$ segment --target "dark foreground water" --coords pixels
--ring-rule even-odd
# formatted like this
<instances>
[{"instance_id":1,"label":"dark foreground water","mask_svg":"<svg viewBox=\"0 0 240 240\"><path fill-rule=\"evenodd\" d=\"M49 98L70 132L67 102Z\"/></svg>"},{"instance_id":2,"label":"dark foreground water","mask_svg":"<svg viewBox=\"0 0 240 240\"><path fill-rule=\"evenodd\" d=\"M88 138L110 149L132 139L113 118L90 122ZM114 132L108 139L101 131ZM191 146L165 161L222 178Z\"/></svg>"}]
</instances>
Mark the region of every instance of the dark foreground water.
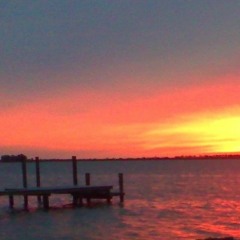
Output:
<instances>
[{"instance_id":1,"label":"dark foreground water","mask_svg":"<svg viewBox=\"0 0 240 240\"><path fill-rule=\"evenodd\" d=\"M27 240L31 239L38 240L72 240L110 240L114 239L125 240L144 240L193 239L211 237L233 236L240 239L240 161L232 160L199 160L189 161L180 160L176 161L150 161L78 162L79 182L84 182L84 173L89 171L92 175L92 184L113 184L117 187L117 172L124 172L126 199L124 207L118 206L118 199L114 200L112 206L99 203L91 208L72 209L65 206L72 201L70 197L58 195L51 196L50 203L54 208L47 212L37 209L36 198L30 197L30 212L21 211L23 202L21 197L16 197L16 209L13 213L8 210L8 199L0 196L0 239L19 240ZM42 162L41 166L42 186L53 186L72 185L71 162ZM0 188L21 186L21 167L19 163L10 164L2 163L0 167ZM35 186L34 164L28 164L29 186Z\"/></svg>"}]
</instances>

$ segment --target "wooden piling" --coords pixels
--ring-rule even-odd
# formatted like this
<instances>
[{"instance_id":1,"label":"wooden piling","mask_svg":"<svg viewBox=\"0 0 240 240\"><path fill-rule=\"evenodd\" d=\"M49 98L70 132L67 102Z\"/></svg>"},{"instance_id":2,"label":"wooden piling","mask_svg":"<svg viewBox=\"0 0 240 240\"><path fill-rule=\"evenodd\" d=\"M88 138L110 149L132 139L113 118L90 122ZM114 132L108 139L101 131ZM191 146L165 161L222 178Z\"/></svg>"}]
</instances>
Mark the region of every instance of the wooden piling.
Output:
<instances>
[{"instance_id":1,"label":"wooden piling","mask_svg":"<svg viewBox=\"0 0 240 240\"><path fill-rule=\"evenodd\" d=\"M72 200L73 207L79 206L78 205L78 195L74 194L72 194L72 196L73 202Z\"/></svg>"},{"instance_id":2,"label":"wooden piling","mask_svg":"<svg viewBox=\"0 0 240 240\"><path fill-rule=\"evenodd\" d=\"M9 208L12 209L13 209L14 205L14 196L13 195L9 195Z\"/></svg>"},{"instance_id":3,"label":"wooden piling","mask_svg":"<svg viewBox=\"0 0 240 240\"><path fill-rule=\"evenodd\" d=\"M39 187L41 186L40 175L40 168L39 157L36 157L35 159L36 173L36 186Z\"/></svg>"},{"instance_id":4,"label":"wooden piling","mask_svg":"<svg viewBox=\"0 0 240 240\"><path fill-rule=\"evenodd\" d=\"M22 173L23 187L26 188L27 188L27 171L26 164L26 160L22 160Z\"/></svg>"},{"instance_id":5,"label":"wooden piling","mask_svg":"<svg viewBox=\"0 0 240 240\"><path fill-rule=\"evenodd\" d=\"M119 194L120 199L120 203L123 203L124 201L124 190L123 177L123 173L119 173L118 177L119 175L119 188L120 196Z\"/></svg>"},{"instance_id":6,"label":"wooden piling","mask_svg":"<svg viewBox=\"0 0 240 240\"><path fill-rule=\"evenodd\" d=\"M22 171L23 187L26 188L27 188L28 184L27 183L27 172L26 161L24 158L22 161ZM28 208L28 196L24 195L24 209L27 210Z\"/></svg>"},{"instance_id":7,"label":"wooden piling","mask_svg":"<svg viewBox=\"0 0 240 240\"><path fill-rule=\"evenodd\" d=\"M40 166L39 157L37 157L35 158L35 162L36 178L36 185L37 187L41 187L41 183L40 172ZM40 206L42 201L41 200L41 196L39 196L41 195L37 196L38 205Z\"/></svg>"},{"instance_id":8,"label":"wooden piling","mask_svg":"<svg viewBox=\"0 0 240 240\"><path fill-rule=\"evenodd\" d=\"M85 182L86 186L90 186L90 182L91 184L90 179L90 173L86 173L85 176Z\"/></svg>"},{"instance_id":9,"label":"wooden piling","mask_svg":"<svg viewBox=\"0 0 240 240\"><path fill-rule=\"evenodd\" d=\"M50 209L49 208L49 194L44 194L43 197L43 208L46 210Z\"/></svg>"},{"instance_id":10,"label":"wooden piling","mask_svg":"<svg viewBox=\"0 0 240 240\"><path fill-rule=\"evenodd\" d=\"M80 197L78 199L78 206L81 207L83 206L83 199L84 198Z\"/></svg>"},{"instance_id":11,"label":"wooden piling","mask_svg":"<svg viewBox=\"0 0 240 240\"><path fill-rule=\"evenodd\" d=\"M28 196L26 195L24 195L24 210L28 211Z\"/></svg>"},{"instance_id":12,"label":"wooden piling","mask_svg":"<svg viewBox=\"0 0 240 240\"><path fill-rule=\"evenodd\" d=\"M86 186L90 186L90 182L91 184L90 179L90 173L85 173L85 182ZM88 197L87 199L86 197L87 205L89 208L91 204L91 199Z\"/></svg>"},{"instance_id":13,"label":"wooden piling","mask_svg":"<svg viewBox=\"0 0 240 240\"><path fill-rule=\"evenodd\" d=\"M77 168L77 161L76 156L72 156L72 164L73 178L73 185L76 185L74 186L78 185L78 181Z\"/></svg>"}]
</instances>

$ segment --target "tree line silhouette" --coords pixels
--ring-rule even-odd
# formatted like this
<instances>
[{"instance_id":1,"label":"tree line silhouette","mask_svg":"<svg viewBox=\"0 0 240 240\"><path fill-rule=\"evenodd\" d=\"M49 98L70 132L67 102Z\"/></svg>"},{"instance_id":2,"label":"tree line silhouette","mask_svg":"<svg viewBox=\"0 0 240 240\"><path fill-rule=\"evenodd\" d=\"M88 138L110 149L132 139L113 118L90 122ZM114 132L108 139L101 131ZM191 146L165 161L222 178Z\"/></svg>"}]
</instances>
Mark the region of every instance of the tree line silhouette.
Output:
<instances>
[{"instance_id":1,"label":"tree line silhouette","mask_svg":"<svg viewBox=\"0 0 240 240\"><path fill-rule=\"evenodd\" d=\"M20 155L2 155L1 157L1 161L4 162L19 162L27 160L27 156L23 154L18 154Z\"/></svg>"}]
</instances>

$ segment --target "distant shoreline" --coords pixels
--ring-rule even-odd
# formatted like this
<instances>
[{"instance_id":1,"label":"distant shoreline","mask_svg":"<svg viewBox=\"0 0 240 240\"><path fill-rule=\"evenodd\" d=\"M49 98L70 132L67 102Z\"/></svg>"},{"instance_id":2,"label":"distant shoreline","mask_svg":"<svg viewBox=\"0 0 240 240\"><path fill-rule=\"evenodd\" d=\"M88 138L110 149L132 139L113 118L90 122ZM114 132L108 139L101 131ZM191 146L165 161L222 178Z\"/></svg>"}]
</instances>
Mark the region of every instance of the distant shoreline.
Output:
<instances>
[{"instance_id":1,"label":"distant shoreline","mask_svg":"<svg viewBox=\"0 0 240 240\"><path fill-rule=\"evenodd\" d=\"M236 160L240 160L240 155L236 154L238 155L214 155L194 156L185 156L165 157L151 157L131 158L81 158L75 160L85 162L90 162L115 161L164 161L170 161L168 160L174 161L183 160L187 161L202 160L230 160L228 159ZM45 162L61 162L72 161L72 159L71 158L67 159L54 158L50 159L41 159L40 157L40 161ZM18 161L10 160L6 161L0 160L0 163L7 163L20 162L22 161ZM25 161L29 162L35 162L35 159L32 158Z\"/></svg>"},{"instance_id":2,"label":"distant shoreline","mask_svg":"<svg viewBox=\"0 0 240 240\"><path fill-rule=\"evenodd\" d=\"M196 160L195 161L218 160L238 160L236 161L240 160L240 157L232 157L230 158L130 158L112 159L108 158L104 159L77 159L78 162L114 162L119 161L123 162L132 161L192 161ZM72 159L40 159L41 162L67 162L72 161ZM21 161L0 161L0 163L16 163ZM27 162L35 162L35 160L33 159L28 159Z\"/></svg>"},{"instance_id":3,"label":"distant shoreline","mask_svg":"<svg viewBox=\"0 0 240 240\"><path fill-rule=\"evenodd\" d=\"M194 158L188 159L190 158L160 158L156 159L152 158L131 158L113 159L107 159L109 158L103 159L77 159L78 162L114 162L119 161L123 162L132 161L183 161L181 160L188 161L192 161L196 160L200 161L211 160L233 160L240 160L240 157L235 157L237 158ZM67 162L73 160L71 159L41 159L41 161L48 162ZM35 162L35 160L27 160L30 162Z\"/></svg>"},{"instance_id":4,"label":"distant shoreline","mask_svg":"<svg viewBox=\"0 0 240 240\"><path fill-rule=\"evenodd\" d=\"M158 161L175 160L173 161L180 160L185 160L189 161L196 160L230 160L228 159L240 160L240 155L206 155L202 156L185 156L165 157L153 157L125 158L81 158L76 160L79 161L124 161ZM41 159L41 161L70 161L73 159ZM30 159L29 161L35 161L34 159Z\"/></svg>"}]
</instances>

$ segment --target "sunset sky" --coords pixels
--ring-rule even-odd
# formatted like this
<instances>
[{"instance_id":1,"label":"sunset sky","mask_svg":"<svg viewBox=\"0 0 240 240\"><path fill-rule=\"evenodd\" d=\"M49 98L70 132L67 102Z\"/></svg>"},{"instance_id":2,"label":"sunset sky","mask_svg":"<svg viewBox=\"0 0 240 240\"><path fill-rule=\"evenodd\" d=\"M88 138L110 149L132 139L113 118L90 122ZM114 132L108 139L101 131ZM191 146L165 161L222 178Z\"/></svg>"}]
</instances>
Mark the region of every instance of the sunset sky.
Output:
<instances>
[{"instance_id":1,"label":"sunset sky","mask_svg":"<svg viewBox=\"0 0 240 240\"><path fill-rule=\"evenodd\" d=\"M223 153L233 153L240 152L240 0L198 0L194 1L184 0L149 0L145 1L79 0L0 0L0 155L25 153L28 157L55 158L65 158L75 155L79 158L130 157L141 157Z\"/></svg>"}]
</instances>

